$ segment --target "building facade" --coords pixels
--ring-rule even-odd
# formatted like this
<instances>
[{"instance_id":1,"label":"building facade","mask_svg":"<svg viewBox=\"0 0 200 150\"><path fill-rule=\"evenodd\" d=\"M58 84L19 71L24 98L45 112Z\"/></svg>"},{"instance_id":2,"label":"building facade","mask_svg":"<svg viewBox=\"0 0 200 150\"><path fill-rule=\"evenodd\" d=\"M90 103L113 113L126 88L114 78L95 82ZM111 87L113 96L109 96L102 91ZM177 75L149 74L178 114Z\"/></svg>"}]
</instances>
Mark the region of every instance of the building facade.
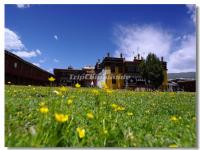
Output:
<instances>
[{"instance_id":1,"label":"building facade","mask_svg":"<svg viewBox=\"0 0 200 150\"><path fill-rule=\"evenodd\" d=\"M99 59L95 66L96 67L88 66L84 67L81 69L75 69L70 66L65 69L60 69L54 68L54 75L22 59L9 51L5 51L5 83L10 82L14 84L27 85L49 85L48 77L52 76L56 78L54 84L58 86L73 86L77 83L81 84L81 86L85 87L96 86L102 88L102 83L106 83L110 89L124 89L122 88L128 89L145 88L147 85L146 81L141 77L140 73L139 66L143 59L140 55L134 57L133 61L126 61L120 53L120 58L114 57L110 57L109 52L106 57L104 57L101 63ZM161 58L163 68L164 80L162 86L164 90L168 88L167 69L167 63L163 61L163 58Z\"/></svg>"},{"instance_id":2,"label":"building facade","mask_svg":"<svg viewBox=\"0 0 200 150\"><path fill-rule=\"evenodd\" d=\"M95 77L94 79L95 73L94 67L88 66L81 69L74 69L74 68L70 66L66 69L54 69L54 73L56 78L56 84L59 86L63 85L66 86L75 86L76 82L77 83L81 84L81 86L86 87L90 87L92 82L93 82L94 85L96 82Z\"/></svg>"},{"instance_id":3,"label":"building facade","mask_svg":"<svg viewBox=\"0 0 200 150\"><path fill-rule=\"evenodd\" d=\"M33 64L26 61L12 53L6 50L5 51L5 82L6 84L11 82L11 84L22 85L49 85L48 77L52 76L54 77L54 75L34 65Z\"/></svg>"},{"instance_id":4,"label":"building facade","mask_svg":"<svg viewBox=\"0 0 200 150\"><path fill-rule=\"evenodd\" d=\"M103 86L101 84L102 82L106 83L109 88L114 89L120 89L124 88L128 89L145 88L147 83L146 82L141 76L140 73L139 66L143 59L138 53L138 56L133 58L135 59L132 61L126 61L122 54L121 53L119 58L114 57L110 57L110 56L109 52L105 58L103 58L102 62L98 61L95 66L95 71L98 77L97 80L97 86L99 87ZM161 58L161 60L163 68L164 80L162 85L162 89L165 90L167 89L168 80L167 77L167 63L163 61L163 58Z\"/></svg>"}]
</instances>

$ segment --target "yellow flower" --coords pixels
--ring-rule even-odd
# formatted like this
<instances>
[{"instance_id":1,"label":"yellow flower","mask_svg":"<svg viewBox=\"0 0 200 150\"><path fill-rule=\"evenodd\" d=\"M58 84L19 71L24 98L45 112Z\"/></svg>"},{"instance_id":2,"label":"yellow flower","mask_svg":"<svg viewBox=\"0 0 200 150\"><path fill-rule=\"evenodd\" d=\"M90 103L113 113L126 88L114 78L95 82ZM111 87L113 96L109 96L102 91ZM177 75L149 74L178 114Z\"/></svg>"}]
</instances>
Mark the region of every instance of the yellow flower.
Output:
<instances>
[{"instance_id":1,"label":"yellow flower","mask_svg":"<svg viewBox=\"0 0 200 150\"><path fill-rule=\"evenodd\" d=\"M103 131L104 134L107 134L108 132L105 128Z\"/></svg>"},{"instance_id":2,"label":"yellow flower","mask_svg":"<svg viewBox=\"0 0 200 150\"><path fill-rule=\"evenodd\" d=\"M110 94L114 91L108 89L106 89L106 93Z\"/></svg>"},{"instance_id":3,"label":"yellow flower","mask_svg":"<svg viewBox=\"0 0 200 150\"><path fill-rule=\"evenodd\" d=\"M111 107L113 108L117 108L119 106L115 104L112 104Z\"/></svg>"},{"instance_id":4,"label":"yellow flower","mask_svg":"<svg viewBox=\"0 0 200 150\"><path fill-rule=\"evenodd\" d=\"M55 93L57 95L61 95L60 92L59 92L55 90L52 92Z\"/></svg>"},{"instance_id":5,"label":"yellow flower","mask_svg":"<svg viewBox=\"0 0 200 150\"><path fill-rule=\"evenodd\" d=\"M179 120L175 117L177 116L172 116L170 119L170 120L175 122Z\"/></svg>"},{"instance_id":6,"label":"yellow flower","mask_svg":"<svg viewBox=\"0 0 200 150\"><path fill-rule=\"evenodd\" d=\"M99 95L99 91L97 90L92 90L92 93L95 95Z\"/></svg>"},{"instance_id":7,"label":"yellow flower","mask_svg":"<svg viewBox=\"0 0 200 150\"><path fill-rule=\"evenodd\" d=\"M41 102L40 101L39 106L44 106L45 104L45 102Z\"/></svg>"},{"instance_id":8,"label":"yellow flower","mask_svg":"<svg viewBox=\"0 0 200 150\"><path fill-rule=\"evenodd\" d=\"M21 116L23 113L21 111L16 113L18 114L16 115Z\"/></svg>"},{"instance_id":9,"label":"yellow flower","mask_svg":"<svg viewBox=\"0 0 200 150\"><path fill-rule=\"evenodd\" d=\"M55 80L55 78L53 77L51 77L47 79L51 82L54 82Z\"/></svg>"},{"instance_id":10,"label":"yellow flower","mask_svg":"<svg viewBox=\"0 0 200 150\"><path fill-rule=\"evenodd\" d=\"M128 117L129 116L132 116L134 114L131 112L127 112Z\"/></svg>"},{"instance_id":11,"label":"yellow flower","mask_svg":"<svg viewBox=\"0 0 200 150\"><path fill-rule=\"evenodd\" d=\"M121 106L119 106L115 109L118 111L122 111L126 109L125 108Z\"/></svg>"},{"instance_id":12,"label":"yellow flower","mask_svg":"<svg viewBox=\"0 0 200 150\"><path fill-rule=\"evenodd\" d=\"M61 92L66 92L68 89L66 87L62 86L60 89Z\"/></svg>"},{"instance_id":13,"label":"yellow flower","mask_svg":"<svg viewBox=\"0 0 200 150\"><path fill-rule=\"evenodd\" d=\"M192 121L196 121L196 117L191 118L194 120Z\"/></svg>"},{"instance_id":14,"label":"yellow flower","mask_svg":"<svg viewBox=\"0 0 200 150\"><path fill-rule=\"evenodd\" d=\"M77 131L79 135L79 138L81 138L85 137L85 129L79 128L78 126Z\"/></svg>"},{"instance_id":15,"label":"yellow flower","mask_svg":"<svg viewBox=\"0 0 200 150\"><path fill-rule=\"evenodd\" d=\"M68 99L67 102L68 105L72 104L73 100L72 99Z\"/></svg>"},{"instance_id":16,"label":"yellow flower","mask_svg":"<svg viewBox=\"0 0 200 150\"><path fill-rule=\"evenodd\" d=\"M150 112L150 110L146 110L145 113L149 114Z\"/></svg>"},{"instance_id":17,"label":"yellow flower","mask_svg":"<svg viewBox=\"0 0 200 150\"><path fill-rule=\"evenodd\" d=\"M175 144L172 144L168 146L171 148L175 148L179 147Z\"/></svg>"},{"instance_id":18,"label":"yellow flower","mask_svg":"<svg viewBox=\"0 0 200 150\"><path fill-rule=\"evenodd\" d=\"M55 117L56 121L61 122L61 123L65 122L69 120L69 116L67 115L56 113L55 112Z\"/></svg>"},{"instance_id":19,"label":"yellow flower","mask_svg":"<svg viewBox=\"0 0 200 150\"><path fill-rule=\"evenodd\" d=\"M41 107L40 110L41 113L48 113L48 111L49 111L47 107Z\"/></svg>"},{"instance_id":20,"label":"yellow flower","mask_svg":"<svg viewBox=\"0 0 200 150\"><path fill-rule=\"evenodd\" d=\"M76 83L75 86L76 88L80 88L82 86L78 83Z\"/></svg>"},{"instance_id":21,"label":"yellow flower","mask_svg":"<svg viewBox=\"0 0 200 150\"><path fill-rule=\"evenodd\" d=\"M95 118L94 117L93 113L87 113L87 118L91 119Z\"/></svg>"}]
</instances>

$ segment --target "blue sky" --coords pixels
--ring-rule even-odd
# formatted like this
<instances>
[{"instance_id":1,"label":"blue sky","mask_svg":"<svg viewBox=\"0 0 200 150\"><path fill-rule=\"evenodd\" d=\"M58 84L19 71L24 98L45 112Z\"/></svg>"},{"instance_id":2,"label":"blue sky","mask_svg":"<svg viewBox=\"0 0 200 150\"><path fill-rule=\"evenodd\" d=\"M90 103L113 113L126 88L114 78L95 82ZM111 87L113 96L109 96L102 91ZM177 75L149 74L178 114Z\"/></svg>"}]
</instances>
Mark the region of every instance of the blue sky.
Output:
<instances>
[{"instance_id":1,"label":"blue sky","mask_svg":"<svg viewBox=\"0 0 200 150\"><path fill-rule=\"evenodd\" d=\"M52 71L53 68L67 68L70 64L75 68L81 68L87 65L95 65L97 59L102 59L108 51L113 56L118 56L121 52L127 60L131 60L138 52L145 57L150 52L155 52L159 57L163 56L168 63L168 72L183 72L196 70L196 44L195 5L5 5L5 48L48 71Z\"/></svg>"}]
</instances>

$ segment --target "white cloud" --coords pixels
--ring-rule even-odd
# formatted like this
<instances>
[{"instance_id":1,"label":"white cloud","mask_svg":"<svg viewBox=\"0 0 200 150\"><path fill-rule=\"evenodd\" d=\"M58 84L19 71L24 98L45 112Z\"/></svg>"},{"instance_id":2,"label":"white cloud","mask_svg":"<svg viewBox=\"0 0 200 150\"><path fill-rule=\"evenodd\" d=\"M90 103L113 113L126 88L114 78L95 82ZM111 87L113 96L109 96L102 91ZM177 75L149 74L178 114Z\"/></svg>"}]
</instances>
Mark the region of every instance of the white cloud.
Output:
<instances>
[{"instance_id":1,"label":"white cloud","mask_svg":"<svg viewBox=\"0 0 200 150\"><path fill-rule=\"evenodd\" d=\"M17 4L17 7L20 8L29 8L30 6L30 4Z\"/></svg>"},{"instance_id":2,"label":"white cloud","mask_svg":"<svg viewBox=\"0 0 200 150\"><path fill-rule=\"evenodd\" d=\"M54 35L54 39L57 40L58 40L58 36L56 35Z\"/></svg>"},{"instance_id":3,"label":"white cloud","mask_svg":"<svg viewBox=\"0 0 200 150\"><path fill-rule=\"evenodd\" d=\"M196 71L196 37L193 35L188 35L183 37L180 45L178 49L174 52L170 54L168 63L168 67L170 72L185 72Z\"/></svg>"},{"instance_id":4,"label":"white cloud","mask_svg":"<svg viewBox=\"0 0 200 150\"><path fill-rule=\"evenodd\" d=\"M188 12L186 13L190 14L190 18L191 18L195 26L196 24L196 5L192 4L187 4L186 6L188 10Z\"/></svg>"},{"instance_id":5,"label":"white cloud","mask_svg":"<svg viewBox=\"0 0 200 150\"><path fill-rule=\"evenodd\" d=\"M59 60L55 58L53 61L56 63L60 62L59 61Z\"/></svg>"},{"instance_id":6,"label":"white cloud","mask_svg":"<svg viewBox=\"0 0 200 150\"><path fill-rule=\"evenodd\" d=\"M42 66L38 63L32 63L36 66L39 67Z\"/></svg>"},{"instance_id":7,"label":"white cloud","mask_svg":"<svg viewBox=\"0 0 200 150\"><path fill-rule=\"evenodd\" d=\"M196 65L196 46L195 35L189 35L179 36L175 38L172 33L169 33L160 28L156 26L151 25L147 25L141 26L134 25L130 26L118 26L115 31L114 36L115 34L115 42L117 46L117 48L115 52L115 56L119 57L120 53L123 53L123 55L126 59L127 60L133 60L134 56L136 56L139 52L140 56L141 54L145 59L149 52L155 53L158 57L164 56L164 60L168 62L168 72L180 72L195 71Z\"/></svg>"},{"instance_id":8,"label":"white cloud","mask_svg":"<svg viewBox=\"0 0 200 150\"><path fill-rule=\"evenodd\" d=\"M25 46L18 35L13 31L7 28L5 28L5 49L10 51L19 56L19 57L28 58L34 57L38 56L42 54L40 50L39 49L33 50L27 50L25 47Z\"/></svg>"},{"instance_id":9,"label":"white cloud","mask_svg":"<svg viewBox=\"0 0 200 150\"><path fill-rule=\"evenodd\" d=\"M156 54L160 57L162 56L167 58L169 54L172 41L173 40L171 35L160 28L149 25L141 26L133 25L131 26L118 26L115 31L116 41L118 48L115 53L115 56L120 56L118 55L122 52L125 57L129 60L133 60L134 56L135 56L139 53L144 57L145 57L151 52Z\"/></svg>"},{"instance_id":10,"label":"white cloud","mask_svg":"<svg viewBox=\"0 0 200 150\"><path fill-rule=\"evenodd\" d=\"M39 55L41 55L41 51L38 49L36 49L35 52Z\"/></svg>"},{"instance_id":11,"label":"white cloud","mask_svg":"<svg viewBox=\"0 0 200 150\"><path fill-rule=\"evenodd\" d=\"M7 28L5 28L5 49L12 50L20 50L25 48L25 47L20 38L16 33L11 30Z\"/></svg>"},{"instance_id":12,"label":"white cloud","mask_svg":"<svg viewBox=\"0 0 200 150\"><path fill-rule=\"evenodd\" d=\"M20 51L12 51L13 53L20 57L27 58L35 57L39 55L41 55L41 53L39 51L35 50L30 51L22 50Z\"/></svg>"}]
</instances>

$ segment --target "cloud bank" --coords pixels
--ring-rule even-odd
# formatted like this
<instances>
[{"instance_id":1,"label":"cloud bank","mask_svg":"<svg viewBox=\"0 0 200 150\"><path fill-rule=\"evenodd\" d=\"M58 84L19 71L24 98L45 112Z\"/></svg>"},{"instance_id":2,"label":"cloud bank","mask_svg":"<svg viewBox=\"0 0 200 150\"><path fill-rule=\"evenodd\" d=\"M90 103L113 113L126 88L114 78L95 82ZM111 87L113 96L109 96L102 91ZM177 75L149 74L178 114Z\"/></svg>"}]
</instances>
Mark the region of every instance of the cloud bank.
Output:
<instances>
[{"instance_id":1,"label":"cloud bank","mask_svg":"<svg viewBox=\"0 0 200 150\"><path fill-rule=\"evenodd\" d=\"M190 17L192 20L195 26L196 24L196 5L192 4L187 4L186 6L188 10L187 12L190 16Z\"/></svg>"},{"instance_id":2,"label":"cloud bank","mask_svg":"<svg viewBox=\"0 0 200 150\"><path fill-rule=\"evenodd\" d=\"M14 32L11 30L7 28L5 28L5 48L9 50L11 49L15 50L19 50L24 49L24 45L21 41L20 37Z\"/></svg>"},{"instance_id":3,"label":"cloud bank","mask_svg":"<svg viewBox=\"0 0 200 150\"><path fill-rule=\"evenodd\" d=\"M10 51L19 56L19 57L28 58L35 57L41 55L41 51L39 49L33 50L27 50L21 39L19 35L13 31L7 28L5 28L5 41L4 45L5 49Z\"/></svg>"},{"instance_id":4,"label":"cloud bank","mask_svg":"<svg viewBox=\"0 0 200 150\"><path fill-rule=\"evenodd\" d=\"M29 8L30 6L30 4L17 4L16 6L19 8Z\"/></svg>"},{"instance_id":5,"label":"cloud bank","mask_svg":"<svg viewBox=\"0 0 200 150\"><path fill-rule=\"evenodd\" d=\"M128 26L118 26L115 31L115 34L117 38L116 41L118 48L115 53L115 56L120 56L118 55L122 52L126 59L131 60L133 60L134 56L138 54L139 53L144 57L145 57L151 52L156 54L160 57L163 56L167 57L169 54L171 45L173 40L171 35L160 28L155 27L150 25L139 26L135 25L132 25Z\"/></svg>"},{"instance_id":6,"label":"cloud bank","mask_svg":"<svg viewBox=\"0 0 200 150\"><path fill-rule=\"evenodd\" d=\"M134 25L125 25L127 26L119 25L115 27L114 34L114 40L117 47L114 54L117 57L119 57L121 52L127 60L133 60L134 56L138 54L142 55L145 59L149 52L155 53L158 57L164 57L164 60L168 62L168 73L175 72L185 72L196 71L196 32L177 37L172 33L167 31L167 30L155 25L138 25L132 24ZM191 21L195 27L196 19L196 10L195 5L185 5L188 10L187 12L190 16Z\"/></svg>"},{"instance_id":7,"label":"cloud bank","mask_svg":"<svg viewBox=\"0 0 200 150\"><path fill-rule=\"evenodd\" d=\"M115 31L115 41L118 48L115 52L115 56L119 57L120 53L123 53L124 57L128 60L133 60L134 56L136 56L139 52L140 56L141 54L145 59L149 52L154 53L159 57L163 56L166 62L167 60L168 64L168 72L180 72L195 71L196 69L196 42L195 35L186 35L178 37L174 37L172 33L169 33L163 30L163 29L156 26L150 25L146 25L140 26L136 25L132 25L130 26L118 26ZM176 45L175 47L173 46Z\"/></svg>"}]
</instances>

